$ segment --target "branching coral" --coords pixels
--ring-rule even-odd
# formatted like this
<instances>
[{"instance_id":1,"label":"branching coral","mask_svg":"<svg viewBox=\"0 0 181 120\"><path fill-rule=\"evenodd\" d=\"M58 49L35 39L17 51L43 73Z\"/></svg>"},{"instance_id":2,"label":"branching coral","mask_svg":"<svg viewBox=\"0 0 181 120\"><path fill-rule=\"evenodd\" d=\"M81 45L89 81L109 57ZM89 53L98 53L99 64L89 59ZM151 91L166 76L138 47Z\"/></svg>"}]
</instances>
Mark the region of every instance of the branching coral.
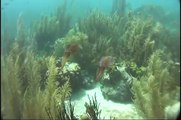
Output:
<instances>
[{"instance_id":1,"label":"branching coral","mask_svg":"<svg viewBox=\"0 0 181 120\"><path fill-rule=\"evenodd\" d=\"M149 57L152 52L153 52L154 48L154 42L155 42L152 38L152 33L153 25L152 21L146 20L148 21L142 21L141 19L134 17L132 18L130 18L128 22L127 21L125 28L126 26L126 31L122 38L126 47L125 49L127 49L125 55L126 53L129 59L131 59L132 58L135 63L139 66L142 66L140 65L145 64L146 61Z\"/></svg>"},{"instance_id":2,"label":"branching coral","mask_svg":"<svg viewBox=\"0 0 181 120\"><path fill-rule=\"evenodd\" d=\"M22 118L33 118L31 119L40 118L44 118L45 113L41 111L43 111L42 96L42 92L40 90L40 82L41 78L40 73L40 64L39 66L38 62L33 54L34 53L28 52L26 58L25 64L26 66L24 70L25 70L24 75L27 81L23 81L27 83L23 83L27 85L26 86L25 88L24 86L25 92L23 96L23 103L24 107L22 113L23 111L23 115Z\"/></svg>"},{"instance_id":3,"label":"branching coral","mask_svg":"<svg viewBox=\"0 0 181 120\"><path fill-rule=\"evenodd\" d=\"M3 57L2 60L2 64L1 69L2 67L1 75L2 73L1 82L1 95L2 99L1 103L2 107L1 112L3 116L3 118L7 119L14 118L20 119L22 114L21 111L23 106L22 105L22 94L23 94L21 90L21 82L19 78L20 74L20 69L18 64L19 56L16 57L16 59L12 59L14 58L10 55L7 57Z\"/></svg>"},{"instance_id":4,"label":"branching coral","mask_svg":"<svg viewBox=\"0 0 181 120\"><path fill-rule=\"evenodd\" d=\"M177 100L177 98L170 97L174 94L178 92L177 90L177 86L174 84L175 79L170 75L167 65L165 68L164 62L162 59L163 54L162 52L158 50L151 55L147 69L146 75L143 75L140 80L135 80L134 79L132 88L134 95L134 102L138 111L142 117L147 118L157 118L161 119L166 117L164 116L165 108L165 107L176 102Z\"/></svg>"},{"instance_id":5,"label":"branching coral","mask_svg":"<svg viewBox=\"0 0 181 120\"><path fill-rule=\"evenodd\" d=\"M60 119L74 119L74 106L69 102L69 109L66 109L66 99L71 96L72 88L78 84L81 86L83 85L76 81L72 81L75 75L79 79L80 68L88 73L95 75L96 66L100 58L105 55L111 55L117 57L118 59L129 60L126 66L132 75L138 79L133 79L132 90L134 94L134 101L137 109L141 116L145 118L164 118L165 111L164 110L166 106L175 104L179 98L178 91L181 88L176 84L180 81L179 72L180 65L167 58L162 57L163 53L158 51L154 52L156 48L160 48L173 54L174 61L180 61L178 55L179 44L178 39L180 37L177 33L171 32L166 30L161 23L148 20L144 21L140 18L133 16L129 12L128 16L121 17L116 14L109 16L97 11L93 11L89 16L68 32L70 25L70 18L66 13L66 1L65 4L57 9L57 13L52 16L44 16L36 25L35 29L31 29L34 34L29 35L23 30L22 14L20 14L17 24L17 35L15 41L10 48L7 55L2 57L2 73L1 80L2 105L1 112L4 119ZM45 58L44 55L52 53L52 45L54 45L54 54L57 57L63 56L64 49L71 44L80 44L81 48L78 54L74 56L75 61L80 64L79 71L69 71L74 75L66 77L63 76L59 85L57 83L58 74L64 73L64 69L59 73L56 63L56 58L52 56ZM100 112L96 97L89 99L89 103L85 104L87 115L90 119L96 119L100 118ZM27 42L31 42L32 38L37 45L37 52L44 52L42 59L31 51L31 46L27 46ZM117 74L111 74L114 80Z\"/></svg>"},{"instance_id":6,"label":"branching coral","mask_svg":"<svg viewBox=\"0 0 181 120\"><path fill-rule=\"evenodd\" d=\"M64 101L69 95L70 97L71 90L70 86L69 81L65 81L67 82L60 88L56 85L56 78L57 70L55 64L55 58L50 56L48 66L49 74L48 79L47 77L45 88L39 89L41 88L40 81L44 78L41 78L41 72L40 74L41 67L37 58L31 51L27 52L26 53L23 59L22 58L21 54L16 51L15 53L15 50L19 47L14 47L16 48L9 53L11 54L7 56L3 56L2 61L2 75L3 73L2 80L2 94L3 98L1 104L2 102L2 107L1 111L4 119L36 119L40 119L40 118L44 119L48 118L45 111L45 107L50 108L51 112L57 109L57 105L58 105L60 101ZM57 118L57 114L55 113L54 112L53 118ZM19 61L22 60L22 62Z\"/></svg>"},{"instance_id":7,"label":"branching coral","mask_svg":"<svg viewBox=\"0 0 181 120\"><path fill-rule=\"evenodd\" d=\"M48 71L49 71L48 73L47 84L45 88L44 97L44 106L51 111L49 112L51 113L53 118L56 119L58 115L58 109L57 111L58 107L57 107L61 102L65 102L64 101L70 94L71 90L70 85L68 80L66 83L61 87L63 88L58 88L57 84L56 83L57 70L56 68L55 59L54 57L50 57L48 65Z\"/></svg>"},{"instance_id":8,"label":"branching coral","mask_svg":"<svg viewBox=\"0 0 181 120\"><path fill-rule=\"evenodd\" d=\"M99 11L93 10L88 17L83 20L80 21L79 24L80 31L86 33L88 36L89 37L88 41L91 43L96 43L98 38L102 36L103 36L108 39L112 39L112 43L114 40L117 41L116 39L118 39L120 35L123 31L120 30L123 30L119 28L123 26L121 26L123 22L121 24L122 19L118 16L115 14L111 16L108 16L103 13Z\"/></svg>"},{"instance_id":9,"label":"branching coral","mask_svg":"<svg viewBox=\"0 0 181 120\"><path fill-rule=\"evenodd\" d=\"M2 78L2 97L3 95L2 104L3 108L2 113L6 115L3 115L4 118L15 118L20 119L23 113L21 112L23 108L23 103L22 99L24 94L25 89L21 86L25 85L24 82L26 80L24 76L24 71L26 63L25 60L26 60L26 56L27 48L26 50L27 45L25 43L26 39L25 32L23 28L22 14L19 15L17 22L17 31L16 42L13 42L12 45L8 51L10 52L5 56L2 57L2 67L1 65L3 77Z\"/></svg>"},{"instance_id":10,"label":"branching coral","mask_svg":"<svg viewBox=\"0 0 181 120\"><path fill-rule=\"evenodd\" d=\"M172 31L168 29L164 27L163 27L161 32L160 30L159 39L163 40L159 42L158 47L163 49L165 51L169 53L170 55L171 53L172 59L176 62L180 62L180 49L179 51L180 47L180 33L178 32L170 32Z\"/></svg>"},{"instance_id":11,"label":"branching coral","mask_svg":"<svg viewBox=\"0 0 181 120\"><path fill-rule=\"evenodd\" d=\"M79 28L75 27L74 29L69 30L69 31L65 37L57 39L55 42L54 46L55 54L57 57L63 56L64 50L65 52L66 47L72 44L76 44L81 46L82 44L87 42L88 36L85 34L79 31Z\"/></svg>"},{"instance_id":12,"label":"branching coral","mask_svg":"<svg viewBox=\"0 0 181 120\"><path fill-rule=\"evenodd\" d=\"M59 22L57 21L56 17L51 17L45 16L43 17L42 17L39 23L37 23L36 27L37 25L37 27L34 33L34 36L37 47L37 50L45 50L43 51L47 50L45 49L50 50L50 45L52 45L57 38L58 36L58 28L59 30L58 26Z\"/></svg>"},{"instance_id":13,"label":"branching coral","mask_svg":"<svg viewBox=\"0 0 181 120\"><path fill-rule=\"evenodd\" d=\"M56 14L52 16L43 16L40 21L35 24L34 31L34 40L37 47L37 50L41 52L51 53L52 47L56 39L65 35L70 27L70 17L67 15L66 10L66 6L63 5L59 7L58 6Z\"/></svg>"},{"instance_id":14,"label":"branching coral","mask_svg":"<svg viewBox=\"0 0 181 120\"><path fill-rule=\"evenodd\" d=\"M118 53L120 47L116 47L120 45L119 42L118 43L120 37L123 33L124 32L123 29L119 29L121 28L125 21L115 14L112 16L108 16L103 13L99 11L92 11L88 17L83 20L82 19L79 23L79 30L82 32L86 33L88 37L88 42L82 45L83 49L80 53L77 58L79 60L86 59L80 64L82 68L83 69L88 68L90 72L91 71L95 71L95 66L99 60L103 55L111 55L120 56L116 53ZM89 64L91 63L92 65Z\"/></svg>"}]
</instances>

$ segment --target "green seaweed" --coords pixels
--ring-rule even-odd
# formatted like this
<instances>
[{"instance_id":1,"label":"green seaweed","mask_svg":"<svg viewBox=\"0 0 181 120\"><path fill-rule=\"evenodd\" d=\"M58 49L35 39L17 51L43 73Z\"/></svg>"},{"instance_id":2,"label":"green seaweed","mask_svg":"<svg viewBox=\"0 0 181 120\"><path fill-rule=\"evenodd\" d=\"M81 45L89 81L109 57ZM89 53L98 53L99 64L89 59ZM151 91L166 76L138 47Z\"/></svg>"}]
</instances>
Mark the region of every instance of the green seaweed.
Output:
<instances>
[{"instance_id":1,"label":"green seaweed","mask_svg":"<svg viewBox=\"0 0 181 120\"><path fill-rule=\"evenodd\" d=\"M109 16L97 10L93 10L85 19L79 21L79 24L78 24L80 32L81 32L85 33L88 37L88 41L82 45L82 49L83 48L80 52L81 53L77 55L76 58L78 61L85 60L80 63L81 68L90 71L90 73L94 73L96 66L102 56L106 55L119 56L119 48L120 44L119 40L120 36L124 33L124 30L119 28L121 28L123 24L124 26L125 19L121 19L118 15L115 14L111 16ZM113 47L114 45L114 49Z\"/></svg>"},{"instance_id":2,"label":"green seaweed","mask_svg":"<svg viewBox=\"0 0 181 120\"><path fill-rule=\"evenodd\" d=\"M123 52L125 51L127 55L125 58L127 59L131 59L139 66L146 64L146 62L149 57L152 53L154 49L155 40L153 40L152 35L152 30L154 25L152 21L150 20L148 20L144 21L139 18L133 16L131 19L129 16L129 19L127 23L126 24L126 30L121 39L123 39L123 44L126 46L124 51Z\"/></svg>"},{"instance_id":3,"label":"green seaweed","mask_svg":"<svg viewBox=\"0 0 181 120\"><path fill-rule=\"evenodd\" d=\"M2 99L1 103L2 107L1 108L1 112L3 116L3 118L7 119L14 118L20 119L21 117L21 112L23 105L22 107L22 102L21 100L22 96L21 87L20 89L21 83L21 82L19 78L20 72L19 66L18 64L19 56L15 59L10 55L6 57L4 57L1 59L2 63L1 67L2 69L1 74L2 72L1 83L1 95Z\"/></svg>"},{"instance_id":4,"label":"green seaweed","mask_svg":"<svg viewBox=\"0 0 181 120\"><path fill-rule=\"evenodd\" d=\"M56 14L54 14L50 16L42 16L41 19L34 24L33 33L32 33L34 37L34 43L36 46L36 51L41 54L42 53L44 55L50 55L48 54L52 53L53 47L52 47L56 39L60 38L58 37L63 37L68 31L70 28L70 17L67 13L66 8L66 4L62 4L64 5L58 7L55 13Z\"/></svg>"},{"instance_id":5,"label":"green seaweed","mask_svg":"<svg viewBox=\"0 0 181 120\"><path fill-rule=\"evenodd\" d=\"M130 12L126 15L124 10L126 6L122 6L123 10L121 15L115 13L111 15L107 15L99 11L92 11L87 17L80 21L70 30L70 17L67 13L67 2L64 0L64 4L58 8L55 13L49 16L44 16L35 24L34 28L30 28L30 33L25 31L23 23L22 14L19 15L17 22L17 35L12 43L6 44L6 54L3 54L1 59L2 63L1 89L2 101L1 113L4 119L76 119L74 113L74 106L71 102L67 105L65 101L70 97L73 90L72 89L71 83L68 77L62 77L58 86L57 82L58 70L60 70L56 65L56 58L62 56L66 47L71 44L80 44L81 48L74 57L75 61L80 64L81 70L91 74L95 75L96 69L102 56L109 55L114 56L119 63L109 70L116 69L118 64L123 65L128 73L135 78L127 82L132 83L132 91L134 95L134 101L138 114L146 119L161 119L165 118L165 109L167 106L175 104L179 99L179 93L180 87L178 84L180 81L179 70L180 72L179 55L179 46L178 41L180 36L177 28L174 30L163 23L159 22L164 15L158 16L165 13L158 6L144 7L139 10L146 9L139 15L135 14L136 11ZM89 102L85 104L86 110L87 118L92 119L99 119L101 111L95 95L92 99L89 96ZM148 19L147 13L144 11L150 11L154 8L155 10L151 13L155 14L154 19ZM3 39L3 43L10 37L4 36ZM116 8L120 10L121 5ZM49 56L52 52L54 56ZM157 11L161 11L156 15ZM38 56L34 54L38 52ZM116 78L116 75L111 76ZM157 50L159 49L164 51Z\"/></svg>"},{"instance_id":6,"label":"green seaweed","mask_svg":"<svg viewBox=\"0 0 181 120\"><path fill-rule=\"evenodd\" d=\"M101 110L99 109L99 105L97 101L96 94L95 92L94 97L93 96L91 100L89 96L88 95L89 103L86 102L85 104L86 110L87 115L88 113L89 119L93 119L97 120L100 119Z\"/></svg>"},{"instance_id":7,"label":"green seaweed","mask_svg":"<svg viewBox=\"0 0 181 120\"><path fill-rule=\"evenodd\" d=\"M175 81L171 75L168 70L168 66L165 66L164 64L163 57L160 57L164 55L162 51L158 50L151 55L151 56L148 63L149 63L147 69L146 74L141 77L140 80L135 79L133 82L132 90L134 95L134 102L137 110L140 115L144 118L159 119L157 118L161 119L165 118L165 113L164 109L169 105L174 103L179 99L175 98L170 98L174 93L178 92L177 90L177 86L176 86L174 81Z\"/></svg>"},{"instance_id":8,"label":"green seaweed","mask_svg":"<svg viewBox=\"0 0 181 120\"><path fill-rule=\"evenodd\" d=\"M86 43L88 38L88 36L84 33L79 31L79 29L76 25L74 29L70 29L68 33L67 33L65 37L61 38L59 38L55 41L54 48L54 54L58 57L63 56L65 50L68 45L75 44L79 44L77 45L82 46L82 44ZM82 47L81 48L82 50Z\"/></svg>"},{"instance_id":9,"label":"green seaweed","mask_svg":"<svg viewBox=\"0 0 181 120\"><path fill-rule=\"evenodd\" d=\"M112 11L111 9L111 14L115 14L115 13L122 17L125 15L126 11L126 0L113 0L112 3L112 9L111 7Z\"/></svg>"},{"instance_id":10,"label":"green seaweed","mask_svg":"<svg viewBox=\"0 0 181 120\"><path fill-rule=\"evenodd\" d=\"M64 83L60 89L56 84L56 78L57 70L55 64L55 58L53 57L48 58L48 62L49 62L47 65L49 73L47 80L45 80L46 84L44 89L41 89L41 83L40 81L42 80L40 71L42 66L41 65L37 59L37 57L30 51L25 54L25 57L22 63L18 61L23 58L21 58L20 54L17 54L15 58L15 56L13 50L12 50L10 55L2 57L2 66L1 66L3 70L2 73L3 74L2 79L2 96L3 98L1 104L2 102L2 112L1 110L4 119L35 119L47 119L48 117L45 111L45 107L50 108L51 112L54 113L52 117L57 118L57 113L52 111L57 111L57 105L58 105L60 101L64 101L71 94L71 90L70 85L68 80Z\"/></svg>"}]
</instances>

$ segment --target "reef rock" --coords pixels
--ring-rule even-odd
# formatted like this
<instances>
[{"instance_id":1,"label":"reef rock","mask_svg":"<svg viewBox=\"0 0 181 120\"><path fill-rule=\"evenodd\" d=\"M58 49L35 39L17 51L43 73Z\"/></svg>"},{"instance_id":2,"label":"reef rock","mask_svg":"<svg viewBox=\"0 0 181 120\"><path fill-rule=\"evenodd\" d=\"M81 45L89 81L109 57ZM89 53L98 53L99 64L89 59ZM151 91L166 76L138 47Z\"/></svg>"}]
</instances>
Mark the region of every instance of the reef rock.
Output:
<instances>
[{"instance_id":1,"label":"reef rock","mask_svg":"<svg viewBox=\"0 0 181 120\"><path fill-rule=\"evenodd\" d=\"M84 80L83 81L83 88L88 90L89 89L93 89L94 88L96 84L94 80L94 76L90 74L86 71L82 71L81 73L82 75Z\"/></svg>"},{"instance_id":2,"label":"reef rock","mask_svg":"<svg viewBox=\"0 0 181 120\"><path fill-rule=\"evenodd\" d=\"M71 85L71 87L73 92L78 90L82 87L83 79L81 75L81 70L80 66L76 63L69 63L67 62L63 68L62 70L61 67L58 66L60 65L59 61L57 61L58 71L57 79L58 83L59 84L61 85L62 84L67 80L69 80Z\"/></svg>"},{"instance_id":3,"label":"reef rock","mask_svg":"<svg viewBox=\"0 0 181 120\"><path fill-rule=\"evenodd\" d=\"M116 66L115 69L108 71L105 72L103 77L101 81L101 90L103 95L106 99L111 100L115 102L127 103L131 102L131 100L132 94L130 90L130 86L129 81L131 81L132 77L125 71L125 67Z\"/></svg>"}]
</instances>

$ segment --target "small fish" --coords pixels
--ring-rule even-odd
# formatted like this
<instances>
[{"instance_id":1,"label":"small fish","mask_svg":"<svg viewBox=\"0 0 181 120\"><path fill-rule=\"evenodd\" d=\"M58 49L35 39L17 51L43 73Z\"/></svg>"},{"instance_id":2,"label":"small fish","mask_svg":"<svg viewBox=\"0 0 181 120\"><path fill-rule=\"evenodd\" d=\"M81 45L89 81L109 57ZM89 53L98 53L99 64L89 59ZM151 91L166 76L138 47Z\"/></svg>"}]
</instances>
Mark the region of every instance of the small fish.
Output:
<instances>
[{"instance_id":1,"label":"small fish","mask_svg":"<svg viewBox=\"0 0 181 120\"><path fill-rule=\"evenodd\" d=\"M96 74L96 80L98 81L101 77L103 74L105 69L110 66L113 65L114 61L114 58L111 56L105 56L103 57L102 57L99 63L99 67Z\"/></svg>"},{"instance_id":2,"label":"small fish","mask_svg":"<svg viewBox=\"0 0 181 120\"><path fill-rule=\"evenodd\" d=\"M80 49L81 49L81 46L78 44L71 44L67 46L63 56L62 58L61 65L62 69L63 68L65 64L70 57L70 56L74 54Z\"/></svg>"}]
</instances>

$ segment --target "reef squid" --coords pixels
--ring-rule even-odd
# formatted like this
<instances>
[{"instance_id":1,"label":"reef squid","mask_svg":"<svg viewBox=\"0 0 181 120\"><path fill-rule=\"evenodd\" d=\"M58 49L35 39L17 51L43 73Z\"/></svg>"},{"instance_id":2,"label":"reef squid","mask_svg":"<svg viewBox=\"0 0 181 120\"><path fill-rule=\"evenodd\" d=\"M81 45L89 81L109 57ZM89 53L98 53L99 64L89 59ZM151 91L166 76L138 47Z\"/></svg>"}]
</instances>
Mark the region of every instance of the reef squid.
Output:
<instances>
[{"instance_id":1,"label":"reef squid","mask_svg":"<svg viewBox=\"0 0 181 120\"><path fill-rule=\"evenodd\" d=\"M99 62L99 67L96 74L96 80L98 81L102 76L106 68L107 68L113 64L114 62L114 58L111 56L104 56L104 58L103 56Z\"/></svg>"},{"instance_id":2,"label":"reef squid","mask_svg":"<svg viewBox=\"0 0 181 120\"><path fill-rule=\"evenodd\" d=\"M77 52L81 47L82 49L81 45L77 44L71 44L67 45L63 56L62 58L61 65L62 69L63 68L65 64L68 60L70 57L71 56Z\"/></svg>"}]
</instances>

